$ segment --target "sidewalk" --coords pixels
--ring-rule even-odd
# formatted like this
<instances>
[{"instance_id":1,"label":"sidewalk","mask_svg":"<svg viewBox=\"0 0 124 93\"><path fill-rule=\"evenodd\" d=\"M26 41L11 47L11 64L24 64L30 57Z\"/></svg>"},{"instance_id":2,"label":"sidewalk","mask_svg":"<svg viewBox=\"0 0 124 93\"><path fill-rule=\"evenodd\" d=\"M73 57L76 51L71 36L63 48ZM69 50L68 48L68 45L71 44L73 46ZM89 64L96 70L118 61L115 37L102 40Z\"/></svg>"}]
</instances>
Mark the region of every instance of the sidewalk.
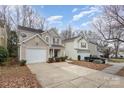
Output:
<instances>
[{"instance_id":1,"label":"sidewalk","mask_svg":"<svg viewBox=\"0 0 124 93\"><path fill-rule=\"evenodd\" d=\"M109 67L108 67L103 70L102 71L106 73L112 74L116 74L118 71L124 67L124 63L115 63L109 62L107 63L113 65Z\"/></svg>"}]
</instances>

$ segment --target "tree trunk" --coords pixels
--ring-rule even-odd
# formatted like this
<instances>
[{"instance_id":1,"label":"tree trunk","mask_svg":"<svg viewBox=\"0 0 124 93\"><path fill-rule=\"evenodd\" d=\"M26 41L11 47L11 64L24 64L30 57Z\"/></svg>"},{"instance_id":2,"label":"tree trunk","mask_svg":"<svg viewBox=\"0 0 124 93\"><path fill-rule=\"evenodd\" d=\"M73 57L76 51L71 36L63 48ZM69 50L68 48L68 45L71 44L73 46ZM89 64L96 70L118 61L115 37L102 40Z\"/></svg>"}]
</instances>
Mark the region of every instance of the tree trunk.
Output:
<instances>
[{"instance_id":1,"label":"tree trunk","mask_svg":"<svg viewBox=\"0 0 124 93\"><path fill-rule=\"evenodd\" d=\"M115 58L118 58L118 54L119 46L119 42L118 39L115 43Z\"/></svg>"}]
</instances>

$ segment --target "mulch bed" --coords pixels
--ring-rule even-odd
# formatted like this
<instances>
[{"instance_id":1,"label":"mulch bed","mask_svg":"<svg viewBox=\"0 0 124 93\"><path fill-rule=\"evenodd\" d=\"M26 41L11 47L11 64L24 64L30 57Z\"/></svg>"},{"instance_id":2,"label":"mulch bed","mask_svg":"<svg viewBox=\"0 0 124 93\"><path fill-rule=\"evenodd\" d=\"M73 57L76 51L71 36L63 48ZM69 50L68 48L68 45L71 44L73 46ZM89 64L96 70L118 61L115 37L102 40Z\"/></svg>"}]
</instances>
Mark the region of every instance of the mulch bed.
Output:
<instances>
[{"instance_id":1,"label":"mulch bed","mask_svg":"<svg viewBox=\"0 0 124 93\"><path fill-rule=\"evenodd\" d=\"M124 76L124 68L121 69L121 70L116 73L116 75L123 76Z\"/></svg>"},{"instance_id":2,"label":"mulch bed","mask_svg":"<svg viewBox=\"0 0 124 93\"><path fill-rule=\"evenodd\" d=\"M73 62L69 62L69 63L77 65L86 67L97 70L102 70L107 67L112 66L108 64L98 64L90 62L80 61L75 61Z\"/></svg>"},{"instance_id":3,"label":"mulch bed","mask_svg":"<svg viewBox=\"0 0 124 93\"><path fill-rule=\"evenodd\" d=\"M31 73L27 66L23 66L15 65L13 66L0 66L0 87L3 88L38 88L42 87L38 82L34 74Z\"/></svg>"}]
</instances>

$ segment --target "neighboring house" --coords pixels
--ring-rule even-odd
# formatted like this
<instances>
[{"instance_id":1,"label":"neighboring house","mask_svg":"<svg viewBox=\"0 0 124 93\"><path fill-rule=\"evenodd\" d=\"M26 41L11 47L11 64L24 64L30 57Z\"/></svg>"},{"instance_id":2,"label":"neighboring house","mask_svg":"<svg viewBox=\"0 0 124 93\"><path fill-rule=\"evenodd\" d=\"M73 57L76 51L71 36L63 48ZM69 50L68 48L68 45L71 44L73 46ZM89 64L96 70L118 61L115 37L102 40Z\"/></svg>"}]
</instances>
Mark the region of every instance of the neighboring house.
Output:
<instances>
[{"instance_id":1,"label":"neighboring house","mask_svg":"<svg viewBox=\"0 0 124 93\"><path fill-rule=\"evenodd\" d=\"M60 36L56 32L52 30L46 31L45 32L41 30L31 28L20 26L18 26L18 30L19 42L19 56L20 60L27 60L27 63L36 63L45 62L49 59L47 58L54 57L59 57L63 55L63 52L62 54L64 47L62 45Z\"/></svg>"},{"instance_id":2,"label":"neighboring house","mask_svg":"<svg viewBox=\"0 0 124 93\"><path fill-rule=\"evenodd\" d=\"M7 35L7 31L5 23L3 20L0 20L0 46L7 48L7 37L8 39Z\"/></svg>"},{"instance_id":3,"label":"neighboring house","mask_svg":"<svg viewBox=\"0 0 124 93\"><path fill-rule=\"evenodd\" d=\"M69 57L67 58L70 58L74 60L77 60L79 55L82 61L83 59L84 61L84 57L92 55L97 55L97 46L94 44L90 43L82 37L80 36L76 36L78 37L74 37L69 39L63 40L63 43L65 47L65 55Z\"/></svg>"}]
</instances>

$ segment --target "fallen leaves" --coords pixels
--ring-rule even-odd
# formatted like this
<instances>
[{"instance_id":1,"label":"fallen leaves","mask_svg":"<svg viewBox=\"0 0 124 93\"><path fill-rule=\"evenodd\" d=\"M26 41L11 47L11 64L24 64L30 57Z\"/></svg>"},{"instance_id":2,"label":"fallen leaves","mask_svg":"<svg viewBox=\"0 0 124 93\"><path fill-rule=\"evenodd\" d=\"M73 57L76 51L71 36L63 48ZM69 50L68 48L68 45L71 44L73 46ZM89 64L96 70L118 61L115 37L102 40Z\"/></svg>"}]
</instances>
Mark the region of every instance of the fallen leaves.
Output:
<instances>
[{"instance_id":1,"label":"fallen leaves","mask_svg":"<svg viewBox=\"0 0 124 93\"><path fill-rule=\"evenodd\" d=\"M21 66L15 65L17 66L8 66L8 67L6 66L0 67L0 87L3 88L37 88L41 87L41 86L38 82L34 74L31 73L27 66Z\"/></svg>"},{"instance_id":2,"label":"fallen leaves","mask_svg":"<svg viewBox=\"0 0 124 93\"><path fill-rule=\"evenodd\" d=\"M80 61L75 61L73 62L69 62L69 63L77 65L86 67L97 70L102 70L107 67L112 65L106 64L98 64L90 62Z\"/></svg>"}]
</instances>

